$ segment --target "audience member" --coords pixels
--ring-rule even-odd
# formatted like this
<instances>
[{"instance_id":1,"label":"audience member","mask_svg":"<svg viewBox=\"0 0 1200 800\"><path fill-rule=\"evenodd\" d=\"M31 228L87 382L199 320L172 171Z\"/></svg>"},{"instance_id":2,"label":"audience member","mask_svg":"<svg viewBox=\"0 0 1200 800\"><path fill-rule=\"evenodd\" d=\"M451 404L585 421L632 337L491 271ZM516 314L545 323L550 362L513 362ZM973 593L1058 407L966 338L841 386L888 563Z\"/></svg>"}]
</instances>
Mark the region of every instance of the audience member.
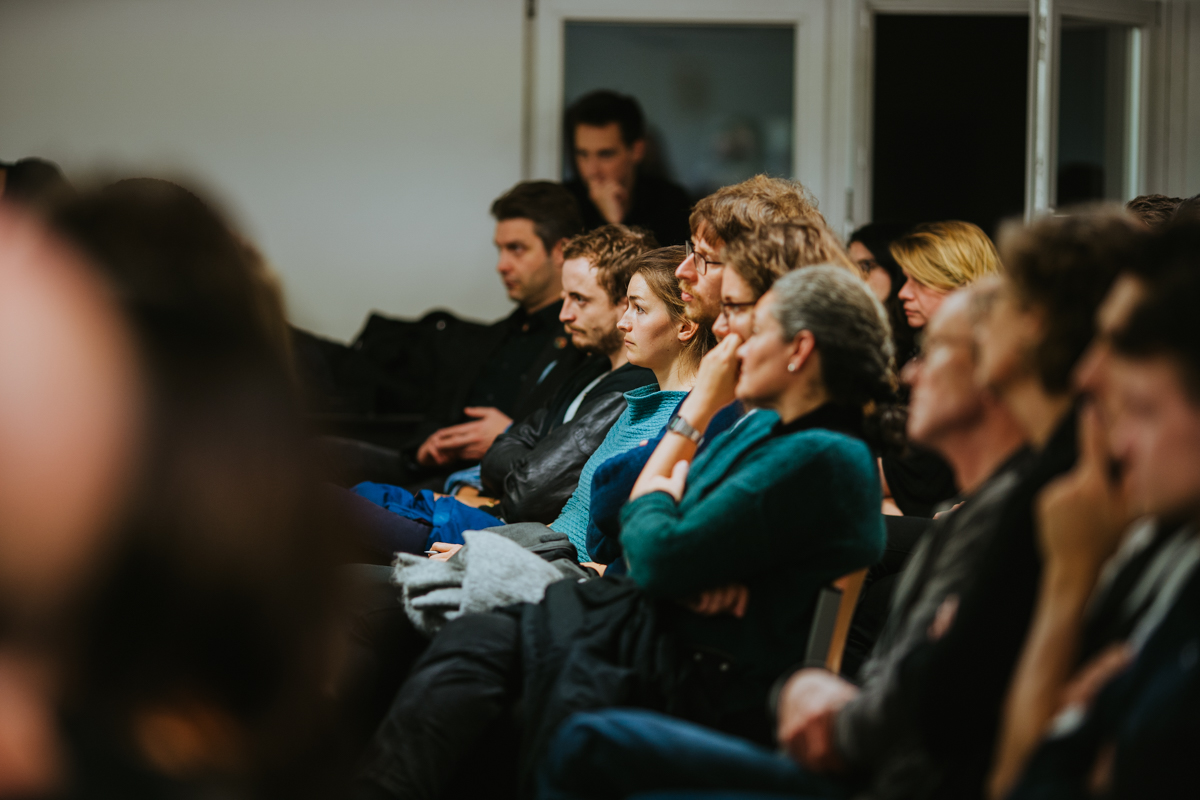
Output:
<instances>
[{"instance_id":1,"label":"audience member","mask_svg":"<svg viewBox=\"0 0 1200 800\"><path fill-rule=\"evenodd\" d=\"M111 552L94 560L71 669L72 684L63 704L72 746L69 773L91 795L151 797L235 787L313 797L322 790L313 777L321 759L302 760L318 731L318 693L325 670L331 625L327 573L334 559L323 518L308 480L293 385L278 346L284 310L264 302L261 267L223 221L196 196L162 180L129 180L81 197L53 213L53 228L95 264L118 300L136 341L145 381L146 444L135 493L124 508Z\"/></svg>"},{"instance_id":2,"label":"audience member","mask_svg":"<svg viewBox=\"0 0 1200 800\"><path fill-rule=\"evenodd\" d=\"M1197 739L1195 657L1198 641L1195 568L1200 561L1196 516L1200 468L1195 459L1200 416L1196 409L1195 384L1200 352L1189 318L1200 291L1200 226L1193 221L1171 224L1150 242L1142 269L1121 276L1098 314L1098 326L1107 334L1078 373L1093 394L1081 420L1081 456L1075 470L1046 489L1039 501L1039 541L1045 560L1037 608L1009 696L990 788L993 796L1005 796L1028 762L1017 796L1101 794L1105 796L1186 796L1193 782L1188 757ZM1031 762L1027 760L1041 738L1043 743ZM1129 528L1126 523L1137 516L1143 521Z\"/></svg>"},{"instance_id":3,"label":"audience member","mask_svg":"<svg viewBox=\"0 0 1200 800\"><path fill-rule=\"evenodd\" d=\"M862 441L862 405L890 390L891 345L884 311L859 279L836 267L813 267L782 278L757 308L755 335L738 351L743 365L738 379L735 360L727 364L727 391L771 410L721 436L692 469L647 475L622 515L632 580L612 578L551 584L543 601L486 614L469 614L446 625L414 668L373 741L362 774L361 797L437 797L478 785L483 763L492 793L507 792L516 770L527 779L558 723L573 711L619 704L647 705L764 739L761 707L773 676L802 656L819 586L878 557L883 541L876 472L868 449ZM732 583L743 582L747 591L721 615L711 601L699 603L703 613L676 606L665 598L687 600ZM509 712L519 693L521 711L516 719ZM690 423L704 429L703 408ZM515 742L521 742L519 765L512 757ZM507 757L495 760L501 740ZM456 769L470 759L478 769ZM774 554L764 568L761 554Z\"/></svg>"},{"instance_id":4,"label":"audience member","mask_svg":"<svg viewBox=\"0 0 1200 800\"><path fill-rule=\"evenodd\" d=\"M56 203L70 199L75 192L56 164L39 158L24 158L12 163L0 162L0 196L5 202L37 212L49 211Z\"/></svg>"},{"instance_id":5,"label":"audience member","mask_svg":"<svg viewBox=\"0 0 1200 800\"><path fill-rule=\"evenodd\" d=\"M567 347L558 318L561 308L563 248L567 239L580 229L574 205L559 185L545 181L521 183L493 203L491 212L496 219L495 244L500 253L497 268L508 295L519 306L508 318L492 326L489 345L471 354L472 363L462 365L461 402L457 399L449 405L474 420L432 432L417 451L417 462L425 467L440 467L460 461L479 461L497 436L513 422L541 404L531 397L549 399L558 383L547 376L552 366L565 375L571 370L557 367L561 352Z\"/></svg>"},{"instance_id":6,"label":"audience member","mask_svg":"<svg viewBox=\"0 0 1200 800\"><path fill-rule=\"evenodd\" d=\"M1149 194L1136 197L1126 203L1124 209L1138 219L1148 228L1154 230L1162 227L1172 219L1180 206L1183 202L1183 198L1166 196L1159 194Z\"/></svg>"},{"instance_id":7,"label":"audience member","mask_svg":"<svg viewBox=\"0 0 1200 800\"><path fill-rule=\"evenodd\" d=\"M691 203L685 190L674 183L640 169L646 153L646 131L642 110L634 98L606 90L598 90L583 96L568 108L565 119L564 142L571 155L576 177L563 185L576 197L586 228L591 229L608 223L647 228L664 245L682 244L688 237L687 218Z\"/></svg>"},{"instance_id":8,"label":"audience member","mask_svg":"<svg viewBox=\"0 0 1200 800\"><path fill-rule=\"evenodd\" d=\"M909 325L899 293L906 279L899 265L892 256L890 249L892 243L910 231L912 226L896 223L869 223L854 231L849 239L848 254L863 272L869 285L888 311L896 345L897 369L901 369L916 352L915 330Z\"/></svg>"},{"instance_id":9,"label":"audience member","mask_svg":"<svg viewBox=\"0 0 1200 800\"><path fill-rule=\"evenodd\" d=\"M899 291L908 325L915 330L921 330L948 294L985 276L997 273L1001 266L995 247L983 231L971 223L952 221L921 225L891 243L890 252L901 268L905 281ZM893 501L900 512L909 516L931 517L942 503L953 497L957 490L951 469L942 459L922 448L916 446L905 453L885 455L881 460L885 494Z\"/></svg>"},{"instance_id":10,"label":"audience member","mask_svg":"<svg viewBox=\"0 0 1200 800\"><path fill-rule=\"evenodd\" d=\"M435 496L427 490L415 495L400 487L373 483L359 484L354 492L396 513L372 523L372 540L389 562L396 552L420 553L438 543L461 544L463 530L493 527L504 521L550 523L558 517L579 482L581 470L627 407L624 393L655 384L655 372L629 362L620 322L628 307L625 288L650 247L648 235L610 224L569 241L564 249L564 301L561 316L577 349L590 354L561 389L552 404L538 410L499 437L486 454L480 470L485 483L499 488L500 508L485 504L482 511L471 511L458 498Z\"/></svg>"},{"instance_id":11,"label":"audience member","mask_svg":"<svg viewBox=\"0 0 1200 800\"><path fill-rule=\"evenodd\" d=\"M709 361L723 360L749 337L749 315L745 313L777 277L793 267L824 263L851 264L799 183L758 176L701 201L692 219L697 231L697 244L675 272L683 288L688 316L712 327L714 337L721 340L733 329L742 334L740 342L732 342L719 354L710 355ZM699 454L706 444L740 419L746 408L735 400L712 419L702 441L696 446L674 437L661 447L666 432L598 467L593 483L593 510L587 532L588 549L593 558L623 573L619 512L631 493L635 481L652 457L668 467ZM703 235L725 242L710 229L709 219L715 219L731 242L757 238L744 235L751 231L757 233L769 226L794 223L796 227L754 256L757 292L752 295L730 288L741 302L731 317L722 293L726 279L722 263L711 263L699 253L712 251ZM702 392L707 391L704 369L697 380Z\"/></svg>"},{"instance_id":12,"label":"audience member","mask_svg":"<svg viewBox=\"0 0 1200 800\"><path fill-rule=\"evenodd\" d=\"M913 648L901 668L912 672L922 737L941 774L938 796L979 797L993 752L1001 703L1032 614L1041 566L1035 534L1034 505L1038 493L1052 480L1072 468L1076 458L1076 417L1072 373L1093 337L1096 311L1120 269L1139 258L1141 239L1136 224L1123 213L1092 211L1068 217L1045 218L1026 228L1012 223L1002 231L1001 244L1006 272L977 331L980 379L1007 405L1038 455L997 516L1000 534L989 542L961 595L945 603L931 640Z\"/></svg>"},{"instance_id":13,"label":"audience member","mask_svg":"<svg viewBox=\"0 0 1200 800\"><path fill-rule=\"evenodd\" d=\"M630 363L619 324L628 307L626 291L639 257L655 247L651 236L609 224L570 241L564 249L562 321L576 349L589 354L589 368L581 366L551 404L531 415L498 438L481 463L484 487L500 500L499 515L506 520L548 522L555 518L577 483L580 469L626 406L624 393L655 381L653 371ZM574 423L569 432L563 426Z\"/></svg>"},{"instance_id":14,"label":"audience member","mask_svg":"<svg viewBox=\"0 0 1200 800\"><path fill-rule=\"evenodd\" d=\"M922 329L948 293L988 275L997 274L1002 266L994 244L979 227L969 222L949 221L921 225L891 243L890 252L900 267L905 279L898 296L903 300L905 313L911 328Z\"/></svg>"},{"instance_id":15,"label":"audience member","mask_svg":"<svg viewBox=\"0 0 1200 800\"><path fill-rule=\"evenodd\" d=\"M953 464L964 491L963 504L937 522L918 547L905 570L887 626L862 674L862 690L823 670L803 669L786 680L777 704L779 743L794 762L740 741L645 712L607 711L577 715L562 728L547 763L548 797L619 796L657 790L716 790L842 796L864 788L869 797L919 797L931 780L930 764L919 743L914 718L903 702L909 689L899 665L903 657L925 634L944 598L962 591L988 539L997 535L996 515L1030 458L1022 446L1024 435L1003 403L973 382L977 359L972 334L972 289L952 293L931 320L921 355L908 367L913 394L908 424L910 437L942 453Z\"/></svg>"},{"instance_id":16,"label":"audience member","mask_svg":"<svg viewBox=\"0 0 1200 800\"><path fill-rule=\"evenodd\" d=\"M692 236L687 242L689 249L688 257L679 265L676 275L680 280L688 317L704 327L712 327L720 313L723 249L740 236L767 224L816 220L824 222L807 190L799 182L759 175L741 183L723 188L699 201L688 218Z\"/></svg>"},{"instance_id":17,"label":"audience member","mask_svg":"<svg viewBox=\"0 0 1200 800\"><path fill-rule=\"evenodd\" d=\"M121 517L137 477L145 433L142 415L144 396L135 343L108 288L87 261L24 214L11 207L0 209L0 387L0 565L0 753L0 797L60 796L69 785L68 757L57 719L78 620L97 566L114 545Z\"/></svg>"}]
</instances>

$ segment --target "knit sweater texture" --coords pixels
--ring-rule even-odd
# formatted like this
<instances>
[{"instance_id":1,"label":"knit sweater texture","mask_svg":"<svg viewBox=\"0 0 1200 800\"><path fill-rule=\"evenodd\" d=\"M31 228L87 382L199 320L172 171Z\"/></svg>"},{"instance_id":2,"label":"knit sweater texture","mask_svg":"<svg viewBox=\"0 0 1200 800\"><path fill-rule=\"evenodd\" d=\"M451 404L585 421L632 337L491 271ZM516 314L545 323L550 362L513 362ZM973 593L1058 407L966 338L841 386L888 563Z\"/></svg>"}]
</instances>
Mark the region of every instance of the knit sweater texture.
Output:
<instances>
[{"instance_id":1,"label":"knit sweater texture","mask_svg":"<svg viewBox=\"0 0 1200 800\"><path fill-rule=\"evenodd\" d=\"M744 617L699 615L673 602L662 604L665 624L680 640L701 651L722 654L730 663L730 702L761 703L767 688L782 671L803 659L818 590L840 576L875 563L883 553L885 538L878 473L868 445L843 433L816 427L780 435L777 414L761 411L719 437L692 465L681 502L658 490L626 503L621 515L621 537L630 576L651 595L672 600L689 599L707 590L737 584L747 587L749 598Z\"/></svg>"},{"instance_id":2,"label":"knit sweater texture","mask_svg":"<svg viewBox=\"0 0 1200 800\"><path fill-rule=\"evenodd\" d=\"M601 444L587 461L581 473L578 485L559 516L549 527L554 530L567 535L576 548L580 562L590 561L586 546L587 529L590 512L592 478L597 468L607 460L639 445L642 441L655 437L663 428L678 405L688 393L684 391L660 391L655 383L625 393L627 407Z\"/></svg>"}]
</instances>

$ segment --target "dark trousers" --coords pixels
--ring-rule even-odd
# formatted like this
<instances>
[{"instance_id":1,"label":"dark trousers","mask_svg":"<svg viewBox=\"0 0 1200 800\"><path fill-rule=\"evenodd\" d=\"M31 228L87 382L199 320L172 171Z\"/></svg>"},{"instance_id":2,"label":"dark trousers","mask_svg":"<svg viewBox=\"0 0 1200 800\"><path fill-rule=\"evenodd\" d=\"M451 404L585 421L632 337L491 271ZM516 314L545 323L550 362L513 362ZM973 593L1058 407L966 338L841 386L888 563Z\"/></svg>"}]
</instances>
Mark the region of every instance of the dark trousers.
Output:
<instances>
[{"instance_id":1,"label":"dark trousers","mask_svg":"<svg viewBox=\"0 0 1200 800\"><path fill-rule=\"evenodd\" d=\"M376 790L374 796L413 798L471 797L504 798L514 796L518 734L510 713L520 687L518 620L504 613L469 614L446 625L415 665L407 682L396 696L367 751L360 778Z\"/></svg>"},{"instance_id":2,"label":"dark trousers","mask_svg":"<svg viewBox=\"0 0 1200 800\"><path fill-rule=\"evenodd\" d=\"M538 772L538 800L583 800L587 798L666 797L744 798L771 797L844 798L851 794L846 785L809 773L789 758L742 739L657 713L630 709L614 709L575 714L562 726Z\"/></svg>"}]
</instances>

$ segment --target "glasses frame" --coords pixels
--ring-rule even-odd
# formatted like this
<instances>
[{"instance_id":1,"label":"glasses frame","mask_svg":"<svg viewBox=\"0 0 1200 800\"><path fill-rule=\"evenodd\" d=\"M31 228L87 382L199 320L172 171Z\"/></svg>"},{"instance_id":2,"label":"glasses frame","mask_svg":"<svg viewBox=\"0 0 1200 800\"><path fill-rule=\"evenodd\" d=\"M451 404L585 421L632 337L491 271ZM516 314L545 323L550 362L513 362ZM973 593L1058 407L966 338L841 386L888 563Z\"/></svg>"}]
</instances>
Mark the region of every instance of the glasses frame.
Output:
<instances>
[{"instance_id":1,"label":"glasses frame","mask_svg":"<svg viewBox=\"0 0 1200 800\"><path fill-rule=\"evenodd\" d=\"M753 309L756 305L758 301L749 302L733 303L721 301L721 315L727 324L730 324L731 310L738 314L743 309Z\"/></svg>"},{"instance_id":2,"label":"glasses frame","mask_svg":"<svg viewBox=\"0 0 1200 800\"><path fill-rule=\"evenodd\" d=\"M685 250L687 258L691 258L698 274L702 276L707 274L709 266L723 266L724 262L713 261L709 261L706 257L695 250L690 239L685 241Z\"/></svg>"}]
</instances>

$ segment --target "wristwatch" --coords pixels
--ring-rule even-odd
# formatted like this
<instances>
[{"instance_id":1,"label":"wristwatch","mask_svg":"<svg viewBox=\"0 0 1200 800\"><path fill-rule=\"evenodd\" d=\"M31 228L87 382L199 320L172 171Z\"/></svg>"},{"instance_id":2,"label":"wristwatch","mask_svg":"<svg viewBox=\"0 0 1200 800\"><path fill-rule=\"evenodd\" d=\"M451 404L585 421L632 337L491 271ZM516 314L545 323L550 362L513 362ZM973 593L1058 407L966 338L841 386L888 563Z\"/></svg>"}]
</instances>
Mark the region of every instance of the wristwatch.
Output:
<instances>
[{"instance_id":1,"label":"wristwatch","mask_svg":"<svg viewBox=\"0 0 1200 800\"><path fill-rule=\"evenodd\" d=\"M668 431L680 434L685 437L698 444L704 435L683 418L676 414L669 421L666 427Z\"/></svg>"}]
</instances>

